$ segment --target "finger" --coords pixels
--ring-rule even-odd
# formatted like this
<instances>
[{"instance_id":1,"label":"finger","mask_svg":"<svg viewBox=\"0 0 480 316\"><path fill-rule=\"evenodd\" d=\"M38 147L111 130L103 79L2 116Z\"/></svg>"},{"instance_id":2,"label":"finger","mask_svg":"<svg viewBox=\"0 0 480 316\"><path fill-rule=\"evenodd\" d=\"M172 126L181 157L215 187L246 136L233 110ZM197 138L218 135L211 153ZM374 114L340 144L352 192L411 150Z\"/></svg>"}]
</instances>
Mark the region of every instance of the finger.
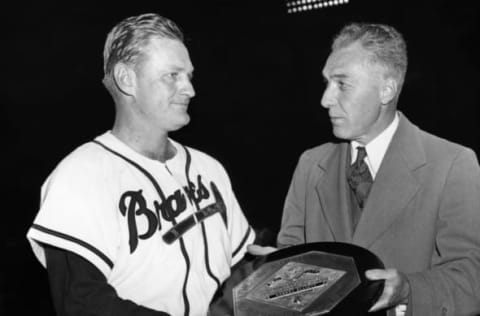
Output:
<instances>
[{"instance_id":1,"label":"finger","mask_svg":"<svg viewBox=\"0 0 480 316\"><path fill-rule=\"evenodd\" d=\"M370 308L368 312L374 312L378 311L382 309L384 304L379 301L377 302Z\"/></svg>"},{"instance_id":2,"label":"finger","mask_svg":"<svg viewBox=\"0 0 480 316\"><path fill-rule=\"evenodd\" d=\"M369 312L374 312L384 308L387 306L390 295L390 290L389 285L386 284L380 297L370 309ZM373 281L376 280L385 280L389 278L390 274L388 270L380 269L372 269L367 271L366 270L365 275L368 279Z\"/></svg>"},{"instance_id":3,"label":"finger","mask_svg":"<svg viewBox=\"0 0 480 316\"><path fill-rule=\"evenodd\" d=\"M253 244L247 246L247 250L250 254L255 255L266 255L273 252L277 250L276 248L268 246L263 247L258 245Z\"/></svg>"},{"instance_id":4,"label":"finger","mask_svg":"<svg viewBox=\"0 0 480 316\"><path fill-rule=\"evenodd\" d=\"M276 248L268 246L263 247L258 245L253 244L247 246L247 250L250 254L258 256L265 255L266 255L273 252L277 250Z\"/></svg>"},{"instance_id":5,"label":"finger","mask_svg":"<svg viewBox=\"0 0 480 316\"><path fill-rule=\"evenodd\" d=\"M389 296L385 291L385 288L384 291L380 297L374 305L370 308L369 312L374 312L387 307Z\"/></svg>"},{"instance_id":6,"label":"finger","mask_svg":"<svg viewBox=\"0 0 480 316\"><path fill-rule=\"evenodd\" d=\"M367 270L365 273L366 278L370 280L375 280L384 279L382 271L384 270L377 269L373 269L371 270Z\"/></svg>"},{"instance_id":7,"label":"finger","mask_svg":"<svg viewBox=\"0 0 480 316\"><path fill-rule=\"evenodd\" d=\"M368 270L365 272L365 276L370 280L377 280L388 279L392 277L392 271L388 270L380 269L370 269L372 270Z\"/></svg>"}]
</instances>

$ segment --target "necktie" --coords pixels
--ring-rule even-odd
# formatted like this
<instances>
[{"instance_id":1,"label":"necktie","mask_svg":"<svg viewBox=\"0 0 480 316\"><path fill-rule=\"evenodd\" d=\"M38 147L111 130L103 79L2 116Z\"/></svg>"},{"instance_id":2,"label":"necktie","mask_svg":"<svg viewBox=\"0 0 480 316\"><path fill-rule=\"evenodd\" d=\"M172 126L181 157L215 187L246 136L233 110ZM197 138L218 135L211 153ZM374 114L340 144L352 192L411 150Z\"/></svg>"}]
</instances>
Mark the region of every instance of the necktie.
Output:
<instances>
[{"instance_id":1,"label":"necktie","mask_svg":"<svg viewBox=\"0 0 480 316\"><path fill-rule=\"evenodd\" d=\"M367 155L366 151L364 147L357 147L357 156L356 160L349 168L347 172L347 176L348 182L354 193L356 197L360 209L363 209L364 206L368 197L373 180L367 165L364 159Z\"/></svg>"}]
</instances>

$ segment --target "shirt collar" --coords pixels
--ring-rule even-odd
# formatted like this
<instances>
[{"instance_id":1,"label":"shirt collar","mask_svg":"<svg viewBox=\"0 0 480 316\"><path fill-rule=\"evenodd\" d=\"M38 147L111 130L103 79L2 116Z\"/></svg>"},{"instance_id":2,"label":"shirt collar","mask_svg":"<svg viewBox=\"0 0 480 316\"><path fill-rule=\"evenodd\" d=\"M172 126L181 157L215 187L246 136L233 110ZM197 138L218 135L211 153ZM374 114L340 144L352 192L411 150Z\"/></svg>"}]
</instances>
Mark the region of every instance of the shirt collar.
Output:
<instances>
[{"instance_id":1,"label":"shirt collar","mask_svg":"<svg viewBox=\"0 0 480 316\"><path fill-rule=\"evenodd\" d=\"M381 163L393 136L398 127L399 121L398 111L395 115L393 120L387 128L365 146L367 156L365 160L370 171L373 179L374 179L380 167ZM355 141L351 141L351 152L352 164L356 159L357 152L356 148L363 145Z\"/></svg>"},{"instance_id":2,"label":"shirt collar","mask_svg":"<svg viewBox=\"0 0 480 316\"><path fill-rule=\"evenodd\" d=\"M121 153L133 161L148 164L153 164L155 165L169 163L181 163L186 160L186 154L185 154L181 144L177 142L170 138L168 138L169 142L176 148L176 154L171 158L164 162L154 159L148 157L138 152L114 135L111 130L109 130L95 139L110 148L116 151ZM181 162L176 162L179 160Z\"/></svg>"}]
</instances>

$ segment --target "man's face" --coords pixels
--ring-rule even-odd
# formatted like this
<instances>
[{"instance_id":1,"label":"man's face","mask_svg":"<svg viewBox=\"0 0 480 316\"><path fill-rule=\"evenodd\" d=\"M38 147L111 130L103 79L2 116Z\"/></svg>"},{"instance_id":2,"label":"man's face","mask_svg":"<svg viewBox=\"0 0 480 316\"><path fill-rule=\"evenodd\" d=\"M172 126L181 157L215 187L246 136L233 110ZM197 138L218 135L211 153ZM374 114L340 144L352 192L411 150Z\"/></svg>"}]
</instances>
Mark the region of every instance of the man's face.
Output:
<instances>
[{"instance_id":1,"label":"man's face","mask_svg":"<svg viewBox=\"0 0 480 316\"><path fill-rule=\"evenodd\" d=\"M193 67L187 50L183 43L177 40L168 39L152 38L149 43L144 49L144 58L136 71L136 83L134 95L136 101L134 105L135 115L139 117L142 124L147 124L148 127L167 132L173 131L178 129L189 123L190 118L187 112L189 101L195 94L191 81Z\"/></svg>"},{"instance_id":2,"label":"man's face","mask_svg":"<svg viewBox=\"0 0 480 316\"><path fill-rule=\"evenodd\" d=\"M334 135L339 138L349 140L355 140L365 144L377 136L384 128L383 122L382 105L380 97L383 80L383 69L379 66L375 66L367 64L368 53L359 43L355 42L348 46L332 52L327 61L323 70L323 75L327 83L321 102L322 106L327 108L331 121Z\"/></svg>"}]
</instances>

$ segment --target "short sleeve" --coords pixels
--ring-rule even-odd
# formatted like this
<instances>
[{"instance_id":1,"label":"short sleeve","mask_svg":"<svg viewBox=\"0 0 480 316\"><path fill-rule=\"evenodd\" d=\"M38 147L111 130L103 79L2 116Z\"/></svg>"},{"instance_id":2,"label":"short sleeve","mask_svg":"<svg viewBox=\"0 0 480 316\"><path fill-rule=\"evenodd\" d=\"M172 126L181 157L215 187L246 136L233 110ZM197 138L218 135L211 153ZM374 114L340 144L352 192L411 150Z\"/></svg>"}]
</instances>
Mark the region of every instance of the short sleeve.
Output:
<instances>
[{"instance_id":1,"label":"short sleeve","mask_svg":"<svg viewBox=\"0 0 480 316\"><path fill-rule=\"evenodd\" d=\"M113 175L109 174L109 169L102 157L90 156L84 152L75 152L62 161L42 186L40 209L27 235L36 256L41 263L46 266L45 252L42 245L47 244L73 252L91 262L107 277L112 269L118 243L118 224L115 200L112 196L115 188L112 181Z\"/></svg>"}]
</instances>

